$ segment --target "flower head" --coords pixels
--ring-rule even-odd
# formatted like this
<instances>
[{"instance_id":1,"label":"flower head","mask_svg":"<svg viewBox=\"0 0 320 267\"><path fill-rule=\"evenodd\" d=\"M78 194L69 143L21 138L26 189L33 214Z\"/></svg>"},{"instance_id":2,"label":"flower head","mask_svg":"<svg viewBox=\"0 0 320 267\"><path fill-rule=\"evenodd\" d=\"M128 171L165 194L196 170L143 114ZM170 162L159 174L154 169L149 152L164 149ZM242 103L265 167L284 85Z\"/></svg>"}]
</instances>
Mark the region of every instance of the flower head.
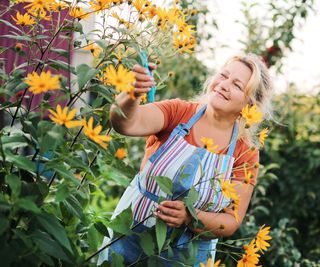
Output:
<instances>
[{"instance_id":1,"label":"flower head","mask_svg":"<svg viewBox=\"0 0 320 267\"><path fill-rule=\"evenodd\" d=\"M213 153L218 153L218 146L214 144L214 143L213 139L204 137L203 138L202 136L201 141L204 145L204 149L205 148L209 151Z\"/></svg>"},{"instance_id":2,"label":"flower head","mask_svg":"<svg viewBox=\"0 0 320 267\"><path fill-rule=\"evenodd\" d=\"M26 13L23 15L19 13L21 12L17 12L16 14L16 18L12 17L12 18L16 23L18 25L25 26L29 26L35 24L35 20L27 13Z\"/></svg>"},{"instance_id":3,"label":"flower head","mask_svg":"<svg viewBox=\"0 0 320 267\"><path fill-rule=\"evenodd\" d=\"M228 198L233 199L236 194L235 187L236 184L229 182L231 181L227 179L227 180L221 182L221 191L226 198Z\"/></svg>"},{"instance_id":4,"label":"flower head","mask_svg":"<svg viewBox=\"0 0 320 267\"><path fill-rule=\"evenodd\" d=\"M255 242L256 246L260 251L264 250L266 251L270 245L267 241L273 239L269 236L270 228L271 227L265 227L265 225L263 225L260 229L256 236Z\"/></svg>"},{"instance_id":5,"label":"flower head","mask_svg":"<svg viewBox=\"0 0 320 267\"><path fill-rule=\"evenodd\" d=\"M51 10L55 12L60 12L60 11L69 7L68 4L63 1L57 0L53 1L52 2L50 5Z\"/></svg>"},{"instance_id":6,"label":"flower head","mask_svg":"<svg viewBox=\"0 0 320 267\"><path fill-rule=\"evenodd\" d=\"M112 1L108 0L92 0L89 2L91 10L96 11L101 11L105 9L107 9L112 6L111 5Z\"/></svg>"},{"instance_id":7,"label":"flower head","mask_svg":"<svg viewBox=\"0 0 320 267\"><path fill-rule=\"evenodd\" d=\"M101 130L102 132L102 126L100 125L95 126L97 127L93 127L93 117L90 117L90 118L87 123L85 119L83 122L83 127L84 125L83 131L85 135L98 144L105 149L107 148L107 144L104 142L107 142L111 140L112 139L111 136L107 135L100 135Z\"/></svg>"},{"instance_id":8,"label":"flower head","mask_svg":"<svg viewBox=\"0 0 320 267\"><path fill-rule=\"evenodd\" d=\"M85 11L82 7L76 6L74 6L70 9L69 14L71 17L79 19L79 20L88 18L91 15Z\"/></svg>"},{"instance_id":9,"label":"flower head","mask_svg":"<svg viewBox=\"0 0 320 267\"><path fill-rule=\"evenodd\" d=\"M52 0L32 0L30 4L26 5L25 8L28 9L28 13L29 11L33 12L40 11L45 11L45 9L49 11L50 11L50 5L52 4Z\"/></svg>"},{"instance_id":10,"label":"flower head","mask_svg":"<svg viewBox=\"0 0 320 267\"><path fill-rule=\"evenodd\" d=\"M126 157L127 157L127 153L125 149L124 148L121 148L117 149L117 150L115 154L115 157L119 158L117 159L122 159Z\"/></svg>"},{"instance_id":11,"label":"flower head","mask_svg":"<svg viewBox=\"0 0 320 267\"><path fill-rule=\"evenodd\" d=\"M52 76L50 71L46 71L48 72L41 72L39 76L36 72L30 73L32 74L29 73L25 81L25 83L29 85L29 91L33 93L33 94L37 94L46 92L50 90L58 90L60 87L59 77L57 76Z\"/></svg>"},{"instance_id":12,"label":"flower head","mask_svg":"<svg viewBox=\"0 0 320 267\"><path fill-rule=\"evenodd\" d=\"M83 48L83 50L90 51L93 55L94 57L98 57L101 52L102 52L102 48L95 44L92 43L87 46Z\"/></svg>"},{"instance_id":13,"label":"flower head","mask_svg":"<svg viewBox=\"0 0 320 267\"><path fill-rule=\"evenodd\" d=\"M216 261L213 265L213 263L211 258L208 258L206 265L203 263L201 261L200 266L201 267L218 267L221 261L221 260Z\"/></svg>"},{"instance_id":14,"label":"flower head","mask_svg":"<svg viewBox=\"0 0 320 267\"><path fill-rule=\"evenodd\" d=\"M249 108L249 105L247 105L242 109L241 114L244 119L245 119L246 123L245 127L248 128L252 125L252 124L261 122L263 117L261 112L258 110L256 105L253 105L253 106Z\"/></svg>"},{"instance_id":15,"label":"flower head","mask_svg":"<svg viewBox=\"0 0 320 267\"><path fill-rule=\"evenodd\" d=\"M244 245L245 252L240 260L238 261L237 266L238 267L256 267L257 263L258 265L260 255L256 253L258 250L255 246L254 241L253 239L249 245Z\"/></svg>"},{"instance_id":16,"label":"flower head","mask_svg":"<svg viewBox=\"0 0 320 267\"><path fill-rule=\"evenodd\" d=\"M135 77L133 73L134 72L129 71L123 67L124 66L120 64L117 71L113 65L109 65L107 69L106 69L102 78L102 81L108 84L115 86L116 90L119 91L129 92L133 90L134 89L132 85L133 82L135 82Z\"/></svg>"},{"instance_id":17,"label":"flower head","mask_svg":"<svg viewBox=\"0 0 320 267\"><path fill-rule=\"evenodd\" d=\"M268 128L264 128L264 129L260 131L259 135L259 139L261 146L264 146L264 143L265 139L268 135Z\"/></svg>"},{"instance_id":18,"label":"flower head","mask_svg":"<svg viewBox=\"0 0 320 267\"><path fill-rule=\"evenodd\" d=\"M68 113L68 108L67 106L62 109L60 105L58 104L56 108L56 111L49 109L48 111L53 115L49 115L49 118L56 123L60 125L64 125L68 128L71 128L84 125L82 121L72 121L72 120L76 114L76 109L74 109L69 112Z\"/></svg>"}]
</instances>

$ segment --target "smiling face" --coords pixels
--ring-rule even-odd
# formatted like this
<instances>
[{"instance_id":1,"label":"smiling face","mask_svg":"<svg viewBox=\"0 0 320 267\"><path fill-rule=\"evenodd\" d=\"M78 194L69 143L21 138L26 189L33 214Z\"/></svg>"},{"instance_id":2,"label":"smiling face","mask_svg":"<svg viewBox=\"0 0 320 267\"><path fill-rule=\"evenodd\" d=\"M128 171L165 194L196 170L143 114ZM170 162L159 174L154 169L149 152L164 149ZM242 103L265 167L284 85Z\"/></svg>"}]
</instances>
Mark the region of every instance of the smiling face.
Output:
<instances>
[{"instance_id":1,"label":"smiling face","mask_svg":"<svg viewBox=\"0 0 320 267\"><path fill-rule=\"evenodd\" d=\"M247 101L245 89L251 77L252 72L248 66L243 63L239 61L233 61L223 67L221 71L216 74L210 86L208 94L209 94L209 99L208 104L212 107L215 112L221 113L225 115L230 118L236 118L247 103Z\"/></svg>"}]
</instances>

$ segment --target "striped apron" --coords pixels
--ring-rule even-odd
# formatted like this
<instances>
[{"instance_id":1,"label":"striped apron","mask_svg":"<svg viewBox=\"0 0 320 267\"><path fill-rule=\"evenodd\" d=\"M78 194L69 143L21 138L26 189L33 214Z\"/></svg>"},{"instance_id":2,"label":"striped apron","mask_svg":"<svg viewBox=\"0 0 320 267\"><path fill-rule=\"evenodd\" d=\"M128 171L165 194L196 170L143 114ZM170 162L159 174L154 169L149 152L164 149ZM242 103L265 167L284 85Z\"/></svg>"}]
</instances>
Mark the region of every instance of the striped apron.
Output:
<instances>
[{"instance_id":1,"label":"striped apron","mask_svg":"<svg viewBox=\"0 0 320 267\"><path fill-rule=\"evenodd\" d=\"M221 192L220 187L219 179L225 180L230 179L234 160L233 154L235 149L238 132L236 123L234 124L232 136L227 154L217 154L210 152L204 148L194 146L188 143L184 138L189 133L192 126L199 120L206 110L206 104L186 123L182 123L176 126L165 143L161 145L157 151L149 158L144 167L134 178L130 185L126 190L120 200L114 212L112 218L116 217L122 211L131 205L134 218L134 224L140 222L150 215L156 208L160 197L171 200L179 196L186 196L192 185L200 195L194 205L195 208L207 211L218 212L230 204L230 199L225 198ZM123 256L126 264L134 262L144 253L139 245L139 239L137 235L131 235L124 238L113 244L110 248L101 252L99 256L98 265L111 256L108 250L115 251ZM214 258L215 254L215 249L218 239L210 240L205 240L201 239L196 241L198 244L198 252L195 266L199 266L199 262L206 262L208 257ZM173 180L173 196L169 195L162 191L156 182L153 176L165 176ZM194 235L187 227L175 246L178 251L174 251L178 256L179 251L187 248L188 242ZM134 230L141 233L155 225L156 218L152 216ZM103 246L111 240L105 237ZM211 184L214 176L214 186Z\"/></svg>"}]
</instances>

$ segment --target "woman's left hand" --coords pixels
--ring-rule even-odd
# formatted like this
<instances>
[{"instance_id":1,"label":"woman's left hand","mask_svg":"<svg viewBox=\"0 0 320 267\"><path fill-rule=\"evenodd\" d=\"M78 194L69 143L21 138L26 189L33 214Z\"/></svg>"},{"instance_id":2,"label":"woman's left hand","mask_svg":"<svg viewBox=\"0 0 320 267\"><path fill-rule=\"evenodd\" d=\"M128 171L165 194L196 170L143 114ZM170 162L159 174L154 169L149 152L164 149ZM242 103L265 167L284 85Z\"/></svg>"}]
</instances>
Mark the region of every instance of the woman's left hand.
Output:
<instances>
[{"instance_id":1,"label":"woman's left hand","mask_svg":"<svg viewBox=\"0 0 320 267\"><path fill-rule=\"evenodd\" d=\"M188 225L191 221L191 216L182 201L177 200L175 201L164 201L160 203L158 207L156 212L154 212L154 215L164 221L169 227L173 227L177 228L183 225L183 224Z\"/></svg>"}]
</instances>

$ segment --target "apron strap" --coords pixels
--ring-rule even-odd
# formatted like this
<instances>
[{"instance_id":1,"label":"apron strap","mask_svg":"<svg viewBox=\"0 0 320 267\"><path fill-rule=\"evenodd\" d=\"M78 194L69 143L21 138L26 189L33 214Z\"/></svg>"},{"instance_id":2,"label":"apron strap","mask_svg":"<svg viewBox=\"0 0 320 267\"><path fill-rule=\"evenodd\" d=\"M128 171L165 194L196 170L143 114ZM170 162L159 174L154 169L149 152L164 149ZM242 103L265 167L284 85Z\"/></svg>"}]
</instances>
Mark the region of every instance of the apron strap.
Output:
<instances>
[{"instance_id":1,"label":"apron strap","mask_svg":"<svg viewBox=\"0 0 320 267\"><path fill-rule=\"evenodd\" d=\"M233 156L237 141L238 133L238 126L237 122L235 122L233 127L233 131L229 147L227 154L227 155L232 156Z\"/></svg>"}]
</instances>

